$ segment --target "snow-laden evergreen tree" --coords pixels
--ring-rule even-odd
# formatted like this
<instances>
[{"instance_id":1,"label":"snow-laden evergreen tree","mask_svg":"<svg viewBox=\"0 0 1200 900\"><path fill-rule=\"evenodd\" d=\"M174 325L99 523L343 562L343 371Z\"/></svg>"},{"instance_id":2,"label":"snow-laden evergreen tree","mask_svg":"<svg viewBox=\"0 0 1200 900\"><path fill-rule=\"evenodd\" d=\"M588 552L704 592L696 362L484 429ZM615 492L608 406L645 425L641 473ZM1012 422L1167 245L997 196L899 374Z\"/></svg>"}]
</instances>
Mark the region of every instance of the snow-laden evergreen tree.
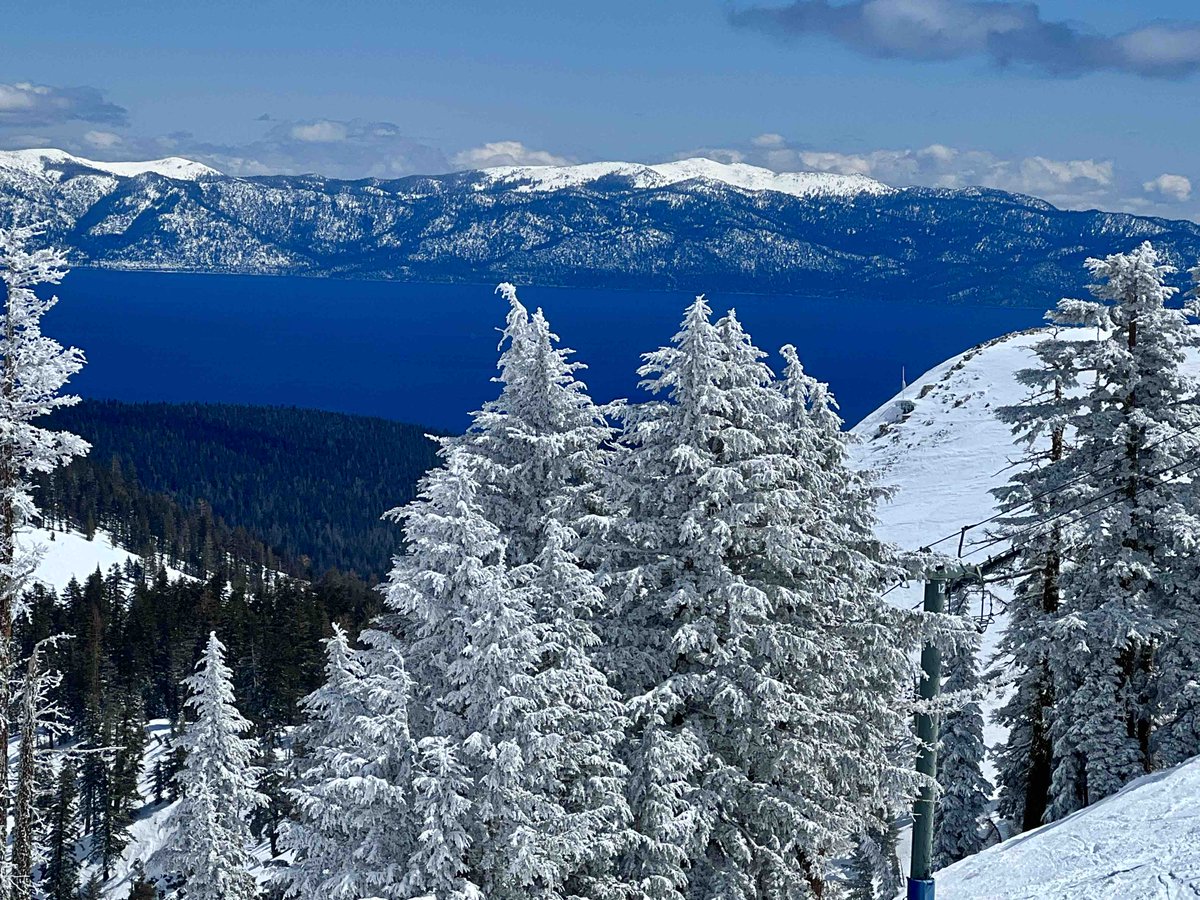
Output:
<instances>
[{"instance_id":1,"label":"snow-laden evergreen tree","mask_svg":"<svg viewBox=\"0 0 1200 900\"><path fill-rule=\"evenodd\" d=\"M1088 261L1098 302L1062 301L1058 317L1097 327L1100 334L1087 352L1090 366L1081 413L1074 422L1077 467L1089 466L1096 492L1073 549L1074 562L1061 573L1063 611L1054 626L1055 717L1052 730L1055 761L1048 818L1057 818L1110 795L1152 767L1152 732L1157 716L1156 690L1176 677L1158 651L1171 637L1168 610L1191 604L1195 583L1191 573L1195 536L1200 529L1192 482L1177 478L1175 470L1196 459L1200 444L1200 409L1195 405L1196 385L1181 371L1185 349L1194 342L1186 311L1165 306L1175 290L1164 283L1172 268L1163 264L1148 242L1131 252Z\"/></svg>"},{"instance_id":2,"label":"snow-laden evergreen tree","mask_svg":"<svg viewBox=\"0 0 1200 900\"><path fill-rule=\"evenodd\" d=\"M441 442L444 467L427 478L422 499L394 515L405 522L410 550L398 561L387 593L396 618L381 629L399 635L419 688L413 713L414 736L446 738L471 782L470 801L490 839L471 842L468 878L491 896L498 891L527 891L604 898L614 891L612 863L629 818L622 789L624 770L615 755L625 724L619 695L591 660L599 641L592 621L604 598L578 557L578 522L595 504L595 477L610 430L574 373L581 368L557 342L540 310L530 316L511 285L500 285L510 308L501 341L500 396L479 411L465 436Z\"/></svg>"},{"instance_id":3,"label":"snow-laden evergreen tree","mask_svg":"<svg viewBox=\"0 0 1200 900\"><path fill-rule=\"evenodd\" d=\"M551 542L535 563L513 570L507 563L499 529L482 515L477 455L464 448L447 445L444 465L424 478L418 500L394 514L405 524L408 551L396 561L388 587L388 603L400 623L383 621L400 635L417 684L412 718L417 739L443 739L462 771L463 790L455 789L469 805L470 830L463 877L490 898L562 897L570 884L604 885L603 854L612 854L611 830L621 811L608 796L619 772L609 760L620 719L603 719L619 712L615 701L591 710L592 699L607 696L603 680L591 667L573 621L573 605L586 608L588 596L558 597L559 587L581 585L578 567ZM558 618L543 621L539 616L550 611Z\"/></svg>"},{"instance_id":4,"label":"snow-laden evergreen tree","mask_svg":"<svg viewBox=\"0 0 1200 900\"><path fill-rule=\"evenodd\" d=\"M937 765L938 794L935 819L934 868L940 869L983 849L982 823L990 808L993 786L983 773L983 764L986 754L983 713L976 697L980 688L978 646L976 642L957 647L944 658L944 695L961 697L953 709L941 716ZM951 614L967 615L965 592L959 591L951 601Z\"/></svg>"},{"instance_id":5,"label":"snow-laden evergreen tree","mask_svg":"<svg viewBox=\"0 0 1200 900\"><path fill-rule=\"evenodd\" d=\"M444 442L471 453L483 489L478 500L482 514L505 535L509 565L517 566L535 561L545 544L544 521L552 517L570 526L591 507L603 456L602 448L613 433L576 374L587 366L571 360L574 351L556 346L559 340L540 309L529 315L512 284L503 283L496 289L510 305L500 342L499 375L493 380L501 385L500 395L475 413L465 435Z\"/></svg>"},{"instance_id":6,"label":"snow-laden evergreen tree","mask_svg":"<svg viewBox=\"0 0 1200 900\"><path fill-rule=\"evenodd\" d=\"M352 648L344 631L335 624L333 637L326 643L326 682L302 702L308 721L294 736L301 753L298 778L288 792L295 805L295 817L282 833L282 845L293 861L278 874L287 896L307 900L354 900L367 896L403 900L413 895L406 879L417 832L411 801L415 746L408 727L408 696L412 687L402 657L386 644L371 654Z\"/></svg>"},{"instance_id":7,"label":"snow-laden evergreen tree","mask_svg":"<svg viewBox=\"0 0 1200 900\"><path fill-rule=\"evenodd\" d=\"M1200 570L1188 571L1185 563L1162 592L1158 613L1161 634L1156 661L1158 680L1155 693L1157 730L1152 746L1156 764L1162 767L1175 766L1200 753L1200 605L1196 585L1200 584ZM1189 528L1185 519L1176 530L1177 545L1173 549L1178 560L1200 560L1200 534ZM1187 514L1189 518L1200 514L1200 488L1196 487L1197 478L1193 473L1188 480L1193 491L1180 484L1175 488L1188 505ZM1193 316L1200 314L1200 265L1189 270L1196 287L1190 293L1187 311ZM1193 403L1200 401L1193 381L1184 386L1193 393L1187 398Z\"/></svg>"},{"instance_id":8,"label":"snow-laden evergreen tree","mask_svg":"<svg viewBox=\"0 0 1200 900\"><path fill-rule=\"evenodd\" d=\"M1087 345L1055 328L1033 347L1036 365L1016 372L1015 379L1029 390L1020 404L997 409L997 418L1009 424L1023 455L1006 485L994 491L1002 515L996 534L1014 536L1017 556L1011 567L1021 573L1008 606L1009 623L999 642L996 664L999 676L1015 680L1012 692L994 718L1008 730L1005 740L996 749L1000 814L1022 831L1042 825L1049 800L1054 761L1052 734L1056 711L1051 657L1056 651L1055 627L1061 611L1061 577L1067 541L1077 540L1078 528L1072 520L1095 490L1084 474L1088 461L1072 452L1068 429L1082 410L1078 390L1080 373L1087 369Z\"/></svg>"},{"instance_id":9,"label":"snow-laden evergreen tree","mask_svg":"<svg viewBox=\"0 0 1200 900\"><path fill-rule=\"evenodd\" d=\"M845 439L823 389L802 373L790 350L790 376L781 387L732 313L715 325L703 296L690 306L672 345L646 355L642 384L660 399L624 409L621 446L613 461L608 579L613 597L608 656L630 698L635 734L628 747L632 774L630 793L638 836L624 870L636 891L654 898L820 896L831 858L852 851L855 839L879 821L870 810L897 806L913 779L888 753L910 728L902 698L911 691L912 665L907 655L921 632L921 618L894 613L877 599L879 586L896 572L888 550L873 536L873 491L845 467Z\"/></svg>"},{"instance_id":10,"label":"snow-laden evergreen tree","mask_svg":"<svg viewBox=\"0 0 1200 900\"><path fill-rule=\"evenodd\" d=\"M853 819L854 828L837 832L843 841L869 835L880 895L888 898L900 890L900 865L896 854L898 818L906 812L917 787L912 768L916 750L906 703L918 674L914 667L915 651L924 641L936 641L948 656L974 646L976 638L969 625L957 616L935 616L893 609L881 597L882 588L893 581L900 568L911 569L912 561L902 560L876 536L877 506L891 492L876 483L874 474L851 467L848 437L828 386L805 373L793 345L780 348L785 365L781 387L793 443L786 456L817 461L801 480L811 484L808 501L798 503L799 526L815 537L807 550L810 562L793 574L816 599L815 610L836 610L825 622L826 632L838 635L841 661L827 663L835 678L836 702L822 723L823 741L842 749L829 759L837 794L848 807L835 812L842 829Z\"/></svg>"},{"instance_id":11,"label":"snow-laden evergreen tree","mask_svg":"<svg viewBox=\"0 0 1200 900\"><path fill-rule=\"evenodd\" d=\"M252 725L236 708L229 667L225 661L225 649L214 632L210 636L194 674L184 681L189 693L186 704L194 717L186 726L181 741L187 757L178 776L183 796L168 817L169 839L150 861L150 872L166 880L177 896L193 900L250 900L259 894L255 879L249 871L253 861L248 849L251 839L248 820L251 811L266 801L256 788L258 770L251 764L256 752L255 740L244 736Z\"/></svg>"},{"instance_id":12,"label":"snow-laden evergreen tree","mask_svg":"<svg viewBox=\"0 0 1200 900\"><path fill-rule=\"evenodd\" d=\"M13 897L12 871L8 855L8 821L12 813L8 741L13 730L7 716L14 705L9 688L13 673L13 623L19 598L36 565L38 551L18 549L17 536L36 511L30 492L33 475L52 471L87 451L88 444L72 434L47 430L34 423L56 408L77 403L79 398L59 392L84 363L82 352L74 348L67 349L41 332L41 318L58 300L52 296L39 296L35 288L60 283L66 272L66 254L54 249L30 249L40 233L33 227L0 228L0 302L4 302L0 325L0 826L0 900Z\"/></svg>"}]
</instances>

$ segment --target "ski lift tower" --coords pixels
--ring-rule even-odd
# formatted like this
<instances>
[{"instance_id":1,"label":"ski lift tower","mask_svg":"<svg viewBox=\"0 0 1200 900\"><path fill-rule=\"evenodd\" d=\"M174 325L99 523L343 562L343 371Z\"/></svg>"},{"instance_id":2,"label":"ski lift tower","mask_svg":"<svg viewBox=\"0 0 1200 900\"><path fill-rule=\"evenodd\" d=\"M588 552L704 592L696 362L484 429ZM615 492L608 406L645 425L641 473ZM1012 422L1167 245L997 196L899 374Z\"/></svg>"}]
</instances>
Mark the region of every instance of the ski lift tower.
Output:
<instances>
[{"instance_id":1,"label":"ski lift tower","mask_svg":"<svg viewBox=\"0 0 1200 900\"><path fill-rule=\"evenodd\" d=\"M922 676L918 690L924 708L916 713L916 733L920 745L916 768L919 774L925 776L925 782L913 806L913 823L910 873L907 884L907 900L936 900L932 864L936 795L937 749L939 738L939 719L931 707L941 691L942 674L940 649L931 642L923 647L921 656ZM926 571L923 608L926 613L944 614L947 593L960 586L974 582L983 583L985 575L1012 561L1016 551L1010 550L993 557L978 566L949 561L935 563Z\"/></svg>"}]
</instances>

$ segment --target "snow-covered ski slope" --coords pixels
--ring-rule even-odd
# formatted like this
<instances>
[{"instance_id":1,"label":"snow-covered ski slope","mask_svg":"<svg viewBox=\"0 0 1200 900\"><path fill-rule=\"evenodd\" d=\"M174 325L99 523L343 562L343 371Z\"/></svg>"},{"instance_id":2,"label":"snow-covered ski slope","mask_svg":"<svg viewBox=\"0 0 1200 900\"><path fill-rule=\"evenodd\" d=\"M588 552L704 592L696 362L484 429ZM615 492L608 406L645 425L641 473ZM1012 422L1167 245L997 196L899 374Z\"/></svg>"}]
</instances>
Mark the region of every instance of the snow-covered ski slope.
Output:
<instances>
[{"instance_id":1,"label":"snow-covered ski slope","mask_svg":"<svg viewBox=\"0 0 1200 900\"><path fill-rule=\"evenodd\" d=\"M1133 782L1121 792L1067 818L1003 842L937 873L937 892L942 900L1177 900L1200 897L1200 757L1180 766Z\"/></svg>"},{"instance_id":2,"label":"snow-covered ski slope","mask_svg":"<svg viewBox=\"0 0 1200 900\"><path fill-rule=\"evenodd\" d=\"M995 514L990 490L1004 483L1018 454L1008 428L994 417L995 408L1019 402L1027 391L1015 381L1014 373L1035 363L1031 349L1044 333L1035 331L1004 337L972 349L932 369L852 430L859 440L853 451L857 464L879 470L882 482L893 487L896 495L880 509L882 535L904 549L916 549ZM1177 769L1145 778L1118 794L1063 821L1014 838L938 873L938 896L944 900L1173 900L1200 894L1200 758ZM972 542L986 539L986 527L967 532L964 561L979 563L1004 546L998 545L972 553ZM890 594L889 601L911 606L921 602L922 585L915 582ZM1005 624L1003 615L984 634L982 656L988 661ZM957 535L933 548L954 557L958 549ZM984 735L989 746L1001 739L1004 731L989 724ZM1200 357L1194 354L1187 360L1190 371L1200 377ZM985 715L997 707L998 696L985 703Z\"/></svg>"},{"instance_id":3,"label":"snow-covered ski slope","mask_svg":"<svg viewBox=\"0 0 1200 900\"><path fill-rule=\"evenodd\" d=\"M141 558L115 544L108 534L99 530L91 541L77 531L49 531L42 529L32 529L21 536L18 543L25 548L42 547L42 556L34 576L36 580L60 593L74 577L81 582L98 569L104 573L114 565L123 565L128 560ZM179 574L170 570L173 578Z\"/></svg>"}]
</instances>

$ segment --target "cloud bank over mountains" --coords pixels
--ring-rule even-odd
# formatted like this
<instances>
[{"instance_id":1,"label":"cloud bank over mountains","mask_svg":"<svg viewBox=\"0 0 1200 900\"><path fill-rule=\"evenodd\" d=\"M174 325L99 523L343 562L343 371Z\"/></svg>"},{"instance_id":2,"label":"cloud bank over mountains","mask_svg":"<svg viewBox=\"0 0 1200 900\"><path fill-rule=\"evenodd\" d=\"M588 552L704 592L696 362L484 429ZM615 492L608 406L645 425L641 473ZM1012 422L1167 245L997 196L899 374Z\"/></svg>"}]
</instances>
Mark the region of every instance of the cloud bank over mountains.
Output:
<instances>
[{"instance_id":1,"label":"cloud bank over mountains","mask_svg":"<svg viewBox=\"0 0 1200 900\"><path fill-rule=\"evenodd\" d=\"M394 122L335 118L285 119L262 114L252 125L260 134L241 143L215 142L184 130L161 135L142 135L131 124L129 113L94 86L62 87L17 82L0 84L0 149L56 147L100 160L137 160L176 155L191 158L231 175L316 174L349 179L397 177L500 166L561 165L601 159L596 153L582 158L506 136L466 148L444 147ZM1036 154L1014 158L979 148L963 148L935 142L921 147L853 149L820 147L768 131L737 144L682 148L655 158L626 160L652 163L703 155L724 162L746 162L779 172L810 171L865 175L896 187L916 185L952 188L980 186L1033 195L1065 208L1115 210L1200 220L1200 205L1193 197L1191 178L1184 172L1128 172L1115 160L1086 157L1065 159ZM952 0L903 0L910 8L943 7ZM866 0L858 6L903 2L899 0Z\"/></svg>"},{"instance_id":2,"label":"cloud bank over mountains","mask_svg":"<svg viewBox=\"0 0 1200 900\"><path fill-rule=\"evenodd\" d=\"M867 56L930 62L980 57L1001 68L1025 67L1053 77L1073 77L1092 72L1114 72L1149 78L1183 78L1200 70L1200 22L1153 21L1116 34L1104 35L1080 23L1047 20L1036 3L1004 0L856 0L837 4L824 0L799 0L782 6L756 5L729 13L733 25L786 38L825 37Z\"/></svg>"}]
</instances>

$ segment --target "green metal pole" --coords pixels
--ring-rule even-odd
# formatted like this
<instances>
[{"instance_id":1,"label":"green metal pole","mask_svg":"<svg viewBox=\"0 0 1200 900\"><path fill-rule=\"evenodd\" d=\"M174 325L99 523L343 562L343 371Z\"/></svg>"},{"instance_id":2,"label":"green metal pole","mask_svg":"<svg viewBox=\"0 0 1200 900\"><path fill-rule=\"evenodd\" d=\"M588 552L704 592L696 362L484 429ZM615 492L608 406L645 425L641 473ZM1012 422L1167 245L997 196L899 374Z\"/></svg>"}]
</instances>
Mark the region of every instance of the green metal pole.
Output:
<instances>
[{"instance_id":1,"label":"green metal pole","mask_svg":"<svg viewBox=\"0 0 1200 900\"><path fill-rule=\"evenodd\" d=\"M932 876L932 859L934 830L935 788L933 782L937 769L937 748L939 724L937 717L927 711L916 714L916 731L921 747L917 762L917 771L928 779L913 807L914 818L910 876L908 880L908 900L934 900L934 882ZM923 676L919 686L919 695L923 701L932 701L939 695L941 686L941 652L934 644L926 644L922 651L921 659ZM932 574L926 582L924 596L924 610L928 613L944 613L945 595L945 578Z\"/></svg>"}]
</instances>

